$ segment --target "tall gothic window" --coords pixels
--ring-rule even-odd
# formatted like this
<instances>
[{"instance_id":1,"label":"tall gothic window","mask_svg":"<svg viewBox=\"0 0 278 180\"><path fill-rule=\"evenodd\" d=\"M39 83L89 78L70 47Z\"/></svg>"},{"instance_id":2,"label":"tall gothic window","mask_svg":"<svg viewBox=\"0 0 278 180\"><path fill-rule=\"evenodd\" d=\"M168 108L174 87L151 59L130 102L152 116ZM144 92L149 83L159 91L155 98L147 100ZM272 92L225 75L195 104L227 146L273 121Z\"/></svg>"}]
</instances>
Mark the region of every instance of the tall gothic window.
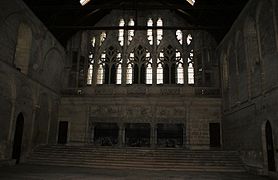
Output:
<instances>
[{"instance_id":1,"label":"tall gothic window","mask_svg":"<svg viewBox=\"0 0 278 180\"><path fill-rule=\"evenodd\" d=\"M92 85L93 73L95 58L94 56L95 52L95 39L96 41L95 37L92 37L91 41L89 45L89 54L88 65L87 80L87 85Z\"/></svg>"},{"instance_id":2,"label":"tall gothic window","mask_svg":"<svg viewBox=\"0 0 278 180\"><path fill-rule=\"evenodd\" d=\"M158 81L156 82L159 84L161 84L161 80L162 78L163 80L163 84L182 84L184 83L183 68L183 60L181 56L181 53L170 45L169 46L163 49L161 53L160 51L158 62L158 67L157 71L159 71L161 72L161 67L163 70L163 78L158 76L162 76L160 75L162 74L158 72L157 79L161 79Z\"/></svg>"},{"instance_id":3,"label":"tall gothic window","mask_svg":"<svg viewBox=\"0 0 278 180\"><path fill-rule=\"evenodd\" d=\"M176 83L179 84L184 84L184 73L183 62L184 64L182 57L181 58L181 54L177 49L176 52Z\"/></svg>"},{"instance_id":4,"label":"tall gothic window","mask_svg":"<svg viewBox=\"0 0 278 180\"><path fill-rule=\"evenodd\" d=\"M134 36L135 31L133 30L128 30L128 44L130 44ZM130 19L129 23L128 21L128 26L133 27L134 27L135 23L133 19Z\"/></svg>"},{"instance_id":5,"label":"tall gothic window","mask_svg":"<svg viewBox=\"0 0 278 180\"><path fill-rule=\"evenodd\" d=\"M118 40L121 46L125 45L124 44L124 29L119 29ZM119 23L120 28L121 27L124 27L125 24L124 19L121 19Z\"/></svg>"},{"instance_id":6,"label":"tall gothic window","mask_svg":"<svg viewBox=\"0 0 278 180\"><path fill-rule=\"evenodd\" d=\"M157 45L159 45L163 37L163 29L157 29ZM162 27L163 26L163 22L161 18L159 18L157 22L157 27Z\"/></svg>"},{"instance_id":7,"label":"tall gothic window","mask_svg":"<svg viewBox=\"0 0 278 180\"><path fill-rule=\"evenodd\" d=\"M106 32L101 32L100 37L100 47L105 40L107 35Z\"/></svg>"},{"instance_id":8,"label":"tall gothic window","mask_svg":"<svg viewBox=\"0 0 278 180\"><path fill-rule=\"evenodd\" d=\"M177 39L182 46L183 43L183 35L181 30L177 30L176 33L176 34Z\"/></svg>"},{"instance_id":9,"label":"tall gothic window","mask_svg":"<svg viewBox=\"0 0 278 180\"><path fill-rule=\"evenodd\" d=\"M147 27L151 29L147 29L147 38L151 46L152 44L153 46L153 28L152 30L153 25L153 21L150 17L150 19L148 19L147 23Z\"/></svg>"},{"instance_id":10,"label":"tall gothic window","mask_svg":"<svg viewBox=\"0 0 278 180\"><path fill-rule=\"evenodd\" d=\"M164 57L164 53L162 52L160 52L159 57L157 60L157 84L163 84L163 70L161 58L162 60Z\"/></svg>"},{"instance_id":11,"label":"tall gothic window","mask_svg":"<svg viewBox=\"0 0 278 180\"><path fill-rule=\"evenodd\" d=\"M102 53L100 58L98 70L97 79L97 84L103 84L104 82L104 70L105 62L104 64L106 57L105 51L104 53Z\"/></svg>"},{"instance_id":12,"label":"tall gothic window","mask_svg":"<svg viewBox=\"0 0 278 180\"><path fill-rule=\"evenodd\" d=\"M151 56L147 49L140 45L136 48L135 48L133 52L131 53L130 54L127 66L127 84L151 84L152 82L152 61ZM132 72L132 77L131 75Z\"/></svg>"},{"instance_id":13,"label":"tall gothic window","mask_svg":"<svg viewBox=\"0 0 278 180\"><path fill-rule=\"evenodd\" d=\"M188 60L188 84L193 84L195 83L194 78L194 64L193 59L194 53L193 55L193 50L191 50Z\"/></svg>"},{"instance_id":14,"label":"tall gothic window","mask_svg":"<svg viewBox=\"0 0 278 180\"><path fill-rule=\"evenodd\" d=\"M188 72L188 84L194 85L193 84L195 83L194 76L194 60L193 62L194 55L194 51L192 45L193 38L191 34L188 34L186 40L187 38L187 45L189 48L190 50L191 48L189 55L188 60L187 58L188 62L188 67L187 72L188 70L187 74Z\"/></svg>"},{"instance_id":15,"label":"tall gothic window","mask_svg":"<svg viewBox=\"0 0 278 180\"><path fill-rule=\"evenodd\" d=\"M121 83L121 66L122 62L121 53L116 49L112 46L110 46L106 51L102 53L99 63L98 80L98 84L112 84Z\"/></svg>"}]
</instances>

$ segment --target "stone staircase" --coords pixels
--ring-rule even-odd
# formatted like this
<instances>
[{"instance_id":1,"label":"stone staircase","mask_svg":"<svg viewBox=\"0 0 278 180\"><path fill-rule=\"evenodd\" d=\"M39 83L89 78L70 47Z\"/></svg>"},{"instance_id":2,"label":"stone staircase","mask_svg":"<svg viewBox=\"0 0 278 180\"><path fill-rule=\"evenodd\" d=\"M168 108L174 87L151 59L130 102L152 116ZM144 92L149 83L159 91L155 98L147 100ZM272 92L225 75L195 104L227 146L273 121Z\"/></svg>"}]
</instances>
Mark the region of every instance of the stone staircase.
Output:
<instances>
[{"instance_id":1,"label":"stone staircase","mask_svg":"<svg viewBox=\"0 0 278 180\"><path fill-rule=\"evenodd\" d=\"M46 165L71 166L80 167L105 168L110 169L126 169L149 170L176 171L199 171L206 172L204 171L213 172L241 172L245 171L244 167L237 152L232 151L204 150L205 151L197 150L173 149L128 148L123 148L83 146L75 146L50 145L46 146L40 146L33 152L27 160L27 164Z\"/></svg>"}]
</instances>

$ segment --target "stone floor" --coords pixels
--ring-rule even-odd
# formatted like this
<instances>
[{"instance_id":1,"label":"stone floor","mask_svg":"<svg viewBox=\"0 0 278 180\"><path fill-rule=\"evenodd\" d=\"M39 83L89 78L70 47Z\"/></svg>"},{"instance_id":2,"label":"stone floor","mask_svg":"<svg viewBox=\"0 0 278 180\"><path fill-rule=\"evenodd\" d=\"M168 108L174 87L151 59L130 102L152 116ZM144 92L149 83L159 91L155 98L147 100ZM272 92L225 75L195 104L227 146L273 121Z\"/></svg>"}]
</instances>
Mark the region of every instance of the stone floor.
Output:
<instances>
[{"instance_id":1,"label":"stone floor","mask_svg":"<svg viewBox=\"0 0 278 180\"><path fill-rule=\"evenodd\" d=\"M88 168L66 167L51 166L20 165L12 167L0 167L0 179L3 180L169 180L167 179L174 180L266 180L269 178L256 176L245 173L210 173L206 172L202 173L196 172L165 172L157 171L123 170L94 169Z\"/></svg>"}]
</instances>

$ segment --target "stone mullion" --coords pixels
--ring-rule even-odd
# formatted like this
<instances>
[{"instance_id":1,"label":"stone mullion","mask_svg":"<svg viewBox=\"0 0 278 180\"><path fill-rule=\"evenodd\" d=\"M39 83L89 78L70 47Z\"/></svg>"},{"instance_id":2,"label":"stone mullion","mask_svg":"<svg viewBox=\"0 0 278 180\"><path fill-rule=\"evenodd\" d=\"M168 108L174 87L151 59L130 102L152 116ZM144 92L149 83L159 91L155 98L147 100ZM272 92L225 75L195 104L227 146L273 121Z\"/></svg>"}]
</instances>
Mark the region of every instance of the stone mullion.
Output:
<instances>
[{"instance_id":1,"label":"stone mullion","mask_svg":"<svg viewBox=\"0 0 278 180\"><path fill-rule=\"evenodd\" d=\"M122 85L126 85L127 71L127 66L128 56L130 55L126 54L129 52L127 52L128 48L128 30L124 30L124 44L122 50L122 52L123 56L122 54L123 59L122 66Z\"/></svg>"},{"instance_id":2,"label":"stone mullion","mask_svg":"<svg viewBox=\"0 0 278 180\"><path fill-rule=\"evenodd\" d=\"M152 80L153 78L152 84L155 85L157 84L157 69L158 65L157 62L159 51L158 53L157 38L157 31L155 30L153 30L153 52L151 56L152 56Z\"/></svg>"},{"instance_id":3,"label":"stone mullion","mask_svg":"<svg viewBox=\"0 0 278 180\"><path fill-rule=\"evenodd\" d=\"M98 33L97 33L94 51L95 52L94 56L95 60L94 58L93 70L93 74L92 77L93 75L92 82L92 88L94 88L95 87L97 83L97 79L98 73L99 63L101 52L98 51L100 51L100 47L98 46L100 43L100 38L98 38L100 34Z\"/></svg>"},{"instance_id":4,"label":"stone mullion","mask_svg":"<svg viewBox=\"0 0 278 180\"><path fill-rule=\"evenodd\" d=\"M184 73L183 71L184 75L184 86L188 86L188 64L187 60L188 62L189 49L187 45L187 32L185 31L183 31L183 37L182 52L183 63Z\"/></svg>"}]
</instances>

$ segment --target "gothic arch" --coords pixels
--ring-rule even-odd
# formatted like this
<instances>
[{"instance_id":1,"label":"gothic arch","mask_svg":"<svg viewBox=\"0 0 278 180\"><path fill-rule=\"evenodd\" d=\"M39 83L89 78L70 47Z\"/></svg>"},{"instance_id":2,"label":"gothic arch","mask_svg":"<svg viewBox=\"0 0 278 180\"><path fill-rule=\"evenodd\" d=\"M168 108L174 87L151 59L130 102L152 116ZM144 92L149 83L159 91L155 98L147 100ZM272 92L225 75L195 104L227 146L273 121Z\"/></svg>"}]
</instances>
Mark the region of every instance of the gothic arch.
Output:
<instances>
[{"instance_id":1,"label":"gothic arch","mask_svg":"<svg viewBox=\"0 0 278 180\"><path fill-rule=\"evenodd\" d=\"M272 1L268 0L266 0L264 1L259 3L256 13L256 22L258 31L258 35L260 44L261 57L263 58L266 56L275 52L277 48L276 39L272 37L275 36L275 29L273 13L273 5Z\"/></svg>"},{"instance_id":2,"label":"gothic arch","mask_svg":"<svg viewBox=\"0 0 278 180\"><path fill-rule=\"evenodd\" d=\"M118 42L117 37L117 33L109 31L107 32L105 33L107 33L106 38L100 47L99 50L100 53L104 51L108 48L112 46L116 48L122 53L122 48Z\"/></svg>"},{"instance_id":3,"label":"gothic arch","mask_svg":"<svg viewBox=\"0 0 278 180\"><path fill-rule=\"evenodd\" d=\"M17 69L23 73L26 74L28 74L29 65L30 57L32 46L32 31L30 27L26 24L25 23L21 23L19 26L18 32L17 43L15 54L15 58L14 63Z\"/></svg>"},{"instance_id":4,"label":"gothic arch","mask_svg":"<svg viewBox=\"0 0 278 180\"><path fill-rule=\"evenodd\" d=\"M146 48L151 54L153 53L153 49L151 45L149 43L147 39L147 35L145 31L135 31L135 37L134 35L133 39L129 45L127 49L127 54L129 54L140 45Z\"/></svg>"},{"instance_id":5,"label":"gothic arch","mask_svg":"<svg viewBox=\"0 0 278 180\"><path fill-rule=\"evenodd\" d=\"M46 54L45 54L43 63L42 68L42 78L43 80L47 85L55 87L55 88L60 86L61 84L61 76L63 68L63 64L64 65L62 52L58 51L60 50L56 48L50 48Z\"/></svg>"},{"instance_id":6,"label":"gothic arch","mask_svg":"<svg viewBox=\"0 0 278 180\"><path fill-rule=\"evenodd\" d=\"M261 85L261 59L260 55L259 42L256 24L255 20L251 17L247 17L244 24L244 31L245 51L246 57L249 77L250 85L250 94L252 97L257 95L260 93Z\"/></svg>"},{"instance_id":7,"label":"gothic arch","mask_svg":"<svg viewBox=\"0 0 278 180\"><path fill-rule=\"evenodd\" d=\"M182 46L178 41L176 37L174 32L170 31L171 32L166 31L165 33L164 31L164 35L163 38L158 46L157 51L157 52L161 52L161 50L169 45L169 44L179 50L179 52L183 52L182 47Z\"/></svg>"}]
</instances>

